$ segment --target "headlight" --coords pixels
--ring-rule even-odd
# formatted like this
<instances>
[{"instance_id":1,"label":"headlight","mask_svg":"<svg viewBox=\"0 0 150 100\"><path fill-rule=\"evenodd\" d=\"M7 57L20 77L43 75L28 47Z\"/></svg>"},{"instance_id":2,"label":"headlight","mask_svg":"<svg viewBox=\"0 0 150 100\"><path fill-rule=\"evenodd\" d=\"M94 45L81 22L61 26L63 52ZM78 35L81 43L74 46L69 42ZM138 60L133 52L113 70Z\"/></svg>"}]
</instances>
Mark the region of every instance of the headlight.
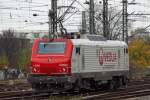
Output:
<instances>
[{"instance_id":1,"label":"headlight","mask_svg":"<svg viewBox=\"0 0 150 100\"><path fill-rule=\"evenodd\" d=\"M66 68L62 68L62 71L65 72L66 72Z\"/></svg>"},{"instance_id":2,"label":"headlight","mask_svg":"<svg viewBox=\"0 0 150 100\"><path fill-rule=\"evenodd\" d=\"M32 71L35 73L39 73L40 71L39 67L32 67Z\"/></svg>"},{"instance_id":3,"label":"headlight","mask_svg":"<svg viewBox=\"0 0 150 100\"><path fill-rule=\"evenodd\" d=\"M37 72L37 70L34 66L33 71L36 72Z\"/></svg>"},{"instance_id":4,"label":"headlight","mask_svg":"<svg viewBox=\"0 0 150 100\"><path fill-rule=\"evenodd\" d=\"M67 72L67 68L63 67L60 69L61 74L62 73L66 73Z\"/></svg>"}]
</instances>

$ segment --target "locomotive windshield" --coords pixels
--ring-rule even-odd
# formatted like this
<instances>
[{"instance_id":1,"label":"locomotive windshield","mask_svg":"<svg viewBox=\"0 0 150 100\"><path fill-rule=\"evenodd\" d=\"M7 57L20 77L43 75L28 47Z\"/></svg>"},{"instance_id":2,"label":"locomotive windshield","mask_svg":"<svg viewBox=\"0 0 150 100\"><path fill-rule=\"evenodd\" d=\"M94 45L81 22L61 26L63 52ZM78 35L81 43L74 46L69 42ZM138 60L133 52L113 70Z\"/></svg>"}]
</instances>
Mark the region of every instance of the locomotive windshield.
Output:
<instances>
[{"instance_id":1,"label":"locomotive windshield","mask_svg":"<svg viewBox=\"0 0 150 100\"><path fill-rule=\"evenodd\" d=\"M41 54L50 54L63 53L65 52L66 42L40 42L39 45L38 53Z\"/></svg>"}]
</instances>

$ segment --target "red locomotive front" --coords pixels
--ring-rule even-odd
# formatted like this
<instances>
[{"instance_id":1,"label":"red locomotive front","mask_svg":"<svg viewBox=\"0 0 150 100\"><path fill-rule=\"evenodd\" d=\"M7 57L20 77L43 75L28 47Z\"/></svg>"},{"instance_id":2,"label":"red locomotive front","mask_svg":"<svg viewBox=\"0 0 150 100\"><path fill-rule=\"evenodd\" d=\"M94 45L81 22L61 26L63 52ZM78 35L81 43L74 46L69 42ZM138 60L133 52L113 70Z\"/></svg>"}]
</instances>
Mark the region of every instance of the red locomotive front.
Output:
<instances>
[{"instance_id":1,"label":"red locomotive front","mask_svg":"<svg viewBox=\"0 0 150 100\"><path fill-rule=\"evenodd\" d=\"M40 84L47 85L48 85L52 83L56 83L67 80L68 76L69 78L71 74L71 64L72 50L73 46L71 40L67 39L56 39L52 40L46 39L36 39L34 42L32 50L31 65L32 69L32 73L29 75L28 80L33 86L33 88L38 88L39 86L43 86Z\"/></svg>"}]
</instances>

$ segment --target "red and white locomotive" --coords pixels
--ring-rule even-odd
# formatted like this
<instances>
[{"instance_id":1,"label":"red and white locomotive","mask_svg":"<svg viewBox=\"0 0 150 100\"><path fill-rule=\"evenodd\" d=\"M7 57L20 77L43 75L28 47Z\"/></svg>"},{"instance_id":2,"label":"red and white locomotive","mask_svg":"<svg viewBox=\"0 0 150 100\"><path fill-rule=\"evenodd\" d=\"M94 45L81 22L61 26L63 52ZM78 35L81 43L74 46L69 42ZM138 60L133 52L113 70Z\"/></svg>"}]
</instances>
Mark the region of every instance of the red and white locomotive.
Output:
<instances>
[{"instance_id":1,"label":"red and white locomotive","mask_svg":"<svg viewBox=\"0 0 150 100\"><path fill-rule=\"evenodd\" d=\"M111 88L113 89L125 84L128 78L129 72L128 50L128 47L126 43L121 41L105 40L81 39L51 39L53 40L47 39L35 39L32 50L32 56L31 60L32 72L28 77L28 81L32 84L33 88L38 89L48 89L51 91L58 91L78 88L79 89L83 88L90 89L96 89L104 84L106 84Z\"/></svg>"}]
</instances>

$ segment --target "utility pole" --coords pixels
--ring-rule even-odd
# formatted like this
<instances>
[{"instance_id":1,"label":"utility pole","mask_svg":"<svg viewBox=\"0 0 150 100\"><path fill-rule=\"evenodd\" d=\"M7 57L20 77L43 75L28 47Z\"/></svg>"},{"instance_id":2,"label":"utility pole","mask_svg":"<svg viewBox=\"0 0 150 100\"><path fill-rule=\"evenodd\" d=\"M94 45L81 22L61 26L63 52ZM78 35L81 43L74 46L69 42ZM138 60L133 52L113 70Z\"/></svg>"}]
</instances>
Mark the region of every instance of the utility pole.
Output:
<instances>
[{"instance_id":1,"label":"utility pole","mask_svg":"<svg viewBox=\"0 0 150 100\"><path fill-rule=\"evenodd\" d=\"M86 32L86 14L85 16L86 12L84 11L82 11L82 32L80 33L85 34Z\"/></svg>"},{"instance_id":2,"label":"utility pole","mask_svg":"<svg viewBox=\"0 0 150 100\"><path fill-rule=\"evenodd\" d=\"M90 4L89 2L90 6L90 10L89 8L90 14L89 13L90 22L89 20L90 28L90 34L95 34L95 27L94 14L95 16L94 7L94 0L90 0Z\"/></svg>"},{"instance_id":3,"label":"utility pole","mask_svg":"<svg viewBox=\"0 0 150 100\"><path fill-rule=\"evenodd\" d=\"M49 10L49 38L55 36L57 31L57 0L51 0L51 10Z\"/></svg>"},{"instance_id":4,"label":"utility pole","mask_svg":"<svg viewBox=\"0 0 150 100\"><path fill-rule=\"evenodd\" d=\"M122 25L123 23L123 28L122 33L123 33L122 37L123 41L126 41L124 42L128 43L128 19L127 6L128 1L126 0L122 0L123 6L123 15L122 13L123 17L122 16L123 20L122 18L123 22Z\"/></svg>"},{"instance_id":5,"label":"utility pole","mask_svg":"<svg viewBox=\"0 0 150 100\"><path fill-rule=\"evenodd\" d=\"M103 0L103 33L105 38L109 39L110 38L109 35L110 35L109 32L109 27L108 14L108 0Z\"/></svg>"},{"instance_id":6,"label":"utility pole","mask_svg":"<svg viewBox=\"0 0 150 100\"><path fill-rule=\"evenodd\" d=\"M48 35L50 39L51 37L53 25L52 27L52 21L53 11L51 10L49 10L48 19L49 17L49 23L48 21L49 29L49 35Z\"/></svg>"}]
</instances>

